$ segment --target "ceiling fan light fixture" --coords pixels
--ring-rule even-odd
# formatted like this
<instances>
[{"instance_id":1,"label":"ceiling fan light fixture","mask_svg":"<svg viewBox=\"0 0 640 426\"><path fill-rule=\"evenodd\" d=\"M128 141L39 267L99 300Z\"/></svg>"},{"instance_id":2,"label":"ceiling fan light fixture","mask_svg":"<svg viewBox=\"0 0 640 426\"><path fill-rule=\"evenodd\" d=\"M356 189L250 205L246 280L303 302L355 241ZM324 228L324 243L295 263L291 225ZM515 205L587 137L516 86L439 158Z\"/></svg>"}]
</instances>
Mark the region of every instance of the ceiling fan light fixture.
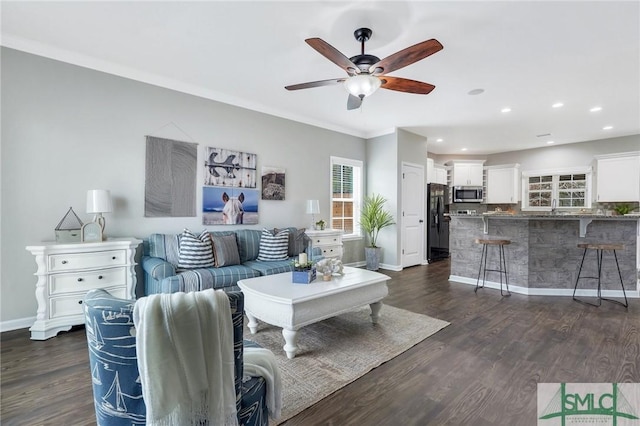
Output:
<instances>
[{"instance_id":1,"label":"ceiling fan light fixture","mask_svg":"<svg viewBox=\"0 0 640 426\"><path fill-rule=\"evenodd\" d=\"M374 93L381 85L381 80L377 77L367 74L360 74L350 77L344 81L344 85L347 91L351 94L362 99Z\"/></svg>"}]
</instances>

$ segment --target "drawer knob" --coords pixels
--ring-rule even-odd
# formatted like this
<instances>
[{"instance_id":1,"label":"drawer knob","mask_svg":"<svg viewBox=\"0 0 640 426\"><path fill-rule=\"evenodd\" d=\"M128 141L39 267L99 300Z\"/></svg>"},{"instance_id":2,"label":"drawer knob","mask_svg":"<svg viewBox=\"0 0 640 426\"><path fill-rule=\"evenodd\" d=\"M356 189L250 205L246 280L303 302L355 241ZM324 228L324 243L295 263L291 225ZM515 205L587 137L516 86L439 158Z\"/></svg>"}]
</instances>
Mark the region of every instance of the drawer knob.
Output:
<instances>
[{"instance_id":1,"label":"drawer knob","mask_svg":"<svg viewBox=\"0 0 640 426\"><path fill-rule=\"evenodd\" d=\"M82 304L83 302L84 301L80 300L79 299L78 304Z\"/></svg>"},{"instance_id":2,"label":"drawer knob","mask_svg":"<svg viewBox=\"0 0 640 426\"><path fill-rule=\"evenodd\" d=\"M99 274L98 279L103 279L103 277L104 276L100 275Z\"/></svg>"},{"instance_id":3,"label":"drawer knob","mask_svg":"<svg viewBox=\"0 0 640 426\"><path fill-rule=\"evenodd\" d=\"M83 281L83 277L82 279L81 277L77 279L78 282L82 282Z\"/></svg>"},{"instance_id":4,"label":"drawer knob","mask_svg":"<svg viewBox=\"0 0 640 426\"><path fill-rule=\"evenodd\" d=\"M67 260L64 260L60 263L65 264L69 263L68 262Z\"/></svg>"},{"instance_id":5,"label":"drawer knob","mask_svg":"<svg viewBox=\"0 0 640 426\"><path fill-rule=\"evenodd\" d=\"M112 256L112 260L116 260L116 256Z\"/></svg>"}]
</instances>

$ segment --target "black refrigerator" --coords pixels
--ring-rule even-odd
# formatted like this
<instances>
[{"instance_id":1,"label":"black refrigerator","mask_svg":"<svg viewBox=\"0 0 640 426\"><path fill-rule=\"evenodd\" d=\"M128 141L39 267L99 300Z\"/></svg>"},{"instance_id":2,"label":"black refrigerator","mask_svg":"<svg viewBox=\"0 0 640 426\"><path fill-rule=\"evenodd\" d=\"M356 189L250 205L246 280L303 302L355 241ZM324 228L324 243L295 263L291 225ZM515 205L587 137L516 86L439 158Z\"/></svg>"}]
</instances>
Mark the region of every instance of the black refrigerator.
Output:
<instances>
[{"instance_id":1,"label":"black refrigerator","mask_svg":"<svg viewBox=\"0 0 640 426\"><path fill-rule=\"evenodd\" d=\"M449 224L450 220L449 215L445 216L445 207L448 195L448 186L441 184L427 184L428 213L427 218L427 259L429 263L449 257Z\"/></svg>"}]
</instances>

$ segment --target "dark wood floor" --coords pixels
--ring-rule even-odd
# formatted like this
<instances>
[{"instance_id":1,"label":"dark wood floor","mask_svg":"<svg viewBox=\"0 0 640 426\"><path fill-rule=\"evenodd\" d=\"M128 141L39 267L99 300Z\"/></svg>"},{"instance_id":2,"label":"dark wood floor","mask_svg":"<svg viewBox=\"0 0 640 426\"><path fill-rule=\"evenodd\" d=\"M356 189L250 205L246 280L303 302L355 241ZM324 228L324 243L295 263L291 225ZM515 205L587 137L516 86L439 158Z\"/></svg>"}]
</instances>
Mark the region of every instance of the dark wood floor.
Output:
<instances>
[{"instance_id":1,"label":"dark wood floor","mask_svg":"<svg viewBox=\"0 0 640 426\"><path fill-rule=\"evenodd\" d=\"M286 422L285 425L536 425L536 387L538 382L640 382L640 301L633 299L629 310L606 302L599 308L582 305L566 297L530 297L518 295L503 299L497 290L485 289L475 295L471 286L448 282L449 262L444 261L425 266L412 267L400 272L381 271L391 276L387 304L436 317L452 323L448 327ZM1 425L95 425L88 360L84 328L80 328L45 341L30 341L27 329L2 333Z\"/></svg>"}]
</instances>

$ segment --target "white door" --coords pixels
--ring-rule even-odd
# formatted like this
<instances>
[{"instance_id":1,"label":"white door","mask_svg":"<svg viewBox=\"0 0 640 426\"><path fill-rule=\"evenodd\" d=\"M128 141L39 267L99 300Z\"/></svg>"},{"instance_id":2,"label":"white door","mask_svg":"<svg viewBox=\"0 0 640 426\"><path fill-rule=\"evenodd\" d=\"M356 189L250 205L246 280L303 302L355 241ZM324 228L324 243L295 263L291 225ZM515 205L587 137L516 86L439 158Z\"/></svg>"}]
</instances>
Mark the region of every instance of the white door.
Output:
<instances>
[{"instance_id":1,"label":"white door","mask_svg":"<svg viewBox=\"0 0 640 426\"><path fill-rule=\"evenodd\" d=\"M401 220L402 238L402 268L421 264L424 258L424 243L425 239L424 224L424 196L425 192L424 177L424 166L415 164L406 163L402 163L402 216Z\"/></svg>"}]
</instances>

